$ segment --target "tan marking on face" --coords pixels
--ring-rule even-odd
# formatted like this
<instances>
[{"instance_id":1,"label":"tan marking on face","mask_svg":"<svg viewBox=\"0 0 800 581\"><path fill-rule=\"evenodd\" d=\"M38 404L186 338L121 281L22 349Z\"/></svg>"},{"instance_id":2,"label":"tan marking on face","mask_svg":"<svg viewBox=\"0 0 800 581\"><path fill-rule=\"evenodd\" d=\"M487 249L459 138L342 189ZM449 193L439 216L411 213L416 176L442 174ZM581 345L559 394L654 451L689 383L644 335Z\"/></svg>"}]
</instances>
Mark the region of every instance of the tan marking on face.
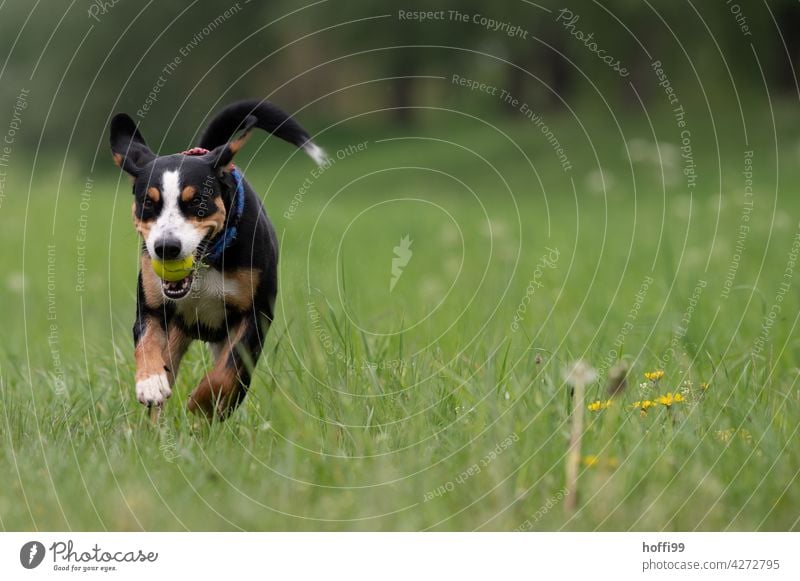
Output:
<instances>
[{"instance_id":1,"label":"tan marking on face","mask_svg":"<svg viewBox=\"0 0 800 581\"><path fill-rule=\"evenodd\" d=\"M197 188L193 186L187 186L183 188L180 196L182 201L187 202L191 201L197 193Z\"/></svg>"},{"instance_id":2,"label":"tan marking on face","mask_svg":"<svg viewBox=\"0 0 800 581\"><path fill-rule=\"evenodd\" d=\"M143 240L147 240L149 236L151 228L155 220L143 220L137 215L136 208L136 203L134 202L132 206L132 217L135 228L137 232L142 238Z\"/></svg>"},{"instance_id":3,"label":"tan marking on face","mask_svg":"<svg viewBox=\"0 0 800 581\"><path fill-rule=\"evenodd\" d=\"M167 344L167 340L164 330L156 323L152 321L147 321L144 333L139 339L135 349L136 372L135 377L136 381L141 381L154 375L158 375L164 372L164 365L163 352Z\"/></svg>"},{"instance_id":4,"label":"tan marking on face","mask_svg":"<svg viewBox=\"0 0 800 581\"><path fill-rule=\"evenodd\" d=\"M162 291L162 283L153 270L149 254L145 253L141 255L140 264L140 269L145 300L145 304L149 307L154 309L163 306L165 300Z\"/></svg>"},{"instance_id":5,"label":"tan marking on face","mask_svg":"<svg viewBox=\"0 0 800 581\"><path fill-rule=\"evenodd\" d=\"M150 186L147 190L147 196L155 203L159 202L161 197L161 193L159 189L154 186Z\"/></svg>"},{"instance_id":6,"label":"tan marking on face","mask_svg":"<svg viewBox=\"0 0 800 581\"><path fill-rule=\"evenodd\" d=\"M188 221L192 223L195 228L202 231L204 236L214 237L224 228L226 216L226 212L224 203L218 195L214 200L214 204L216 211L212 213L208 211L205 217L195 216L189 217Z\"/></svg>"},{"instance_id":7,"label":"tan marking on face","mask_svg":"<svg viewBox=\"0 0 800 581\"><path fill-rule=\"evenodd\" d=\"M114 162L117 166L122 167L123 160L123 156L121 154L117 153L112 153L112 155Z\"/></svg>"},{"instance_id":8,"label":"tan marking on face","mask_svg":"<svg viewBox=\"0 0 800 581\"><path fill-rule=\"evenodd\" d=\"M254 296L257 292L261 276L261 269L241 268L233 271L226 271L224 275L226 291L225 298L226 306L235 308L241 311L247 311L252 307ZM229 287L232 292L226 292Z\"/></svg>"}]
</instances>

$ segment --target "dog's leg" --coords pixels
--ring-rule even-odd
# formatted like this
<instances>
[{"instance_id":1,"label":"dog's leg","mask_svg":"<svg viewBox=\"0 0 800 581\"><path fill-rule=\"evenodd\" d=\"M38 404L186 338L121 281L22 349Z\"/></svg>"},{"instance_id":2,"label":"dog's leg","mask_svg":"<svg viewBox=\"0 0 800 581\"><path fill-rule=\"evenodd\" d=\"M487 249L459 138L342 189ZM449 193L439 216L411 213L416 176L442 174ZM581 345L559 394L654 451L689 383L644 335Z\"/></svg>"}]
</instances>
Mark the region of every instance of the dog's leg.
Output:
<instances>
[{"instance_id":1,"label":"dog's leg","mask_svg":"<svg viewBox=\"0 0 800 581\"><path fill-rule=\"evenodd\" d=\"M164 354L168 344L166 331L160 318L146 314L137 320L134 329L136 372L136 394L139 402L148 406L160 406L171 394L170 382L164 358Z\"/></svg>"},{"instance_id":2,"label":"dog's leg","mask_svg":"<svg viewBox=\"0 0 800 581\"><path fill-rule=\"evenodd\" d=\"M166 333L166 345L163 350L162 357L165 363L164 368L166 374L170 392L175 382L179 366L183 356L191 343L191 338L186 335L183 331L176 327L172 326ZM154 424L159 422L163 404L150 406L150 416Z\"/></svg>"},{"instance_id":3,"label":"dog's leg","mask_svg":"<svg viewBox=\"0 0 800 581\"><path fill-rule=\"evenodd\" d=\"M167 333L167 339L166 346L163 352L163 357L165 364L165 369L169 382L170 388L174 385L181 361L192 341L192 338L186 335L181 329L176 326L170 326Z\"/></svg>"},{"instance_id":4,"label":"dog's leg","mask_svg":"<svg viewBox=\"0 0 800 581\"><path fill-rule=\"evenodd\" d=\"M203 413L210 418L224 419L239 405L244 398L251 381L253 368L257 362L262 349L262 330L257 317L251 315L246 317L230 330L227 339L213 346L212 351L218 354L214 367L202 380L190 396L188 406L190 411Z\"/></svg>"}]
</instances>

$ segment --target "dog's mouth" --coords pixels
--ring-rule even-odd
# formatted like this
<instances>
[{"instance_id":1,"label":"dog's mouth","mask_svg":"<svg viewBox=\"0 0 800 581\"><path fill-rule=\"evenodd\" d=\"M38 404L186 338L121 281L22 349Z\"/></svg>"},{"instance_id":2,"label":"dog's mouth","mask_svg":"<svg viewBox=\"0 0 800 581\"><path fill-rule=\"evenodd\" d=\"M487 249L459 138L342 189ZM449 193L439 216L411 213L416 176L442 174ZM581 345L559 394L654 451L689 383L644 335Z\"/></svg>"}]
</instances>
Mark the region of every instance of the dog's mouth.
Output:
<instances>
[{"instance_id":1,"label":"dog's mouth","mask_svg":"<svg viewBox=\"0 0 800 581\"><path fill-rule=\"evenodd\" d=\"M170 281L162 280L162 291L165 296L166 297L173 300L178 300L183 298L190 292L194 276L193 272L189 274L189 275L182 279L177 281Z\"/></svg>"}]
</instances>

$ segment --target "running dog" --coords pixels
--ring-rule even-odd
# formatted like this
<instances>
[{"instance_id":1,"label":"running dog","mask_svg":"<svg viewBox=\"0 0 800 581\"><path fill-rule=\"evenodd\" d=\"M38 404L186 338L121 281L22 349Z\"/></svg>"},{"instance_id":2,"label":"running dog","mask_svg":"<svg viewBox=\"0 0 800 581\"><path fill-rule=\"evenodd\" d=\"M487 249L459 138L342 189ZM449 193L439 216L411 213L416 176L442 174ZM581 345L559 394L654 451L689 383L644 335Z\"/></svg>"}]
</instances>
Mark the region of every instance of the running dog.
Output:
<instances>
[{"instance_id":1,"label":"running dog","mask_svg":"<svg viewBox=\"0 0 800 581\"><path fill-rule=\"evenodd\" d=\"M127 114L116 114L110 124L110 144L115 163L133 177L133 222L142 241L135 322L133 327L136 367L136 397L145 406L160 408L171 394L181 359L193 340L207 341L216 360L213 367L192 392L187 407L210 418L225 419L243 400L251 383L253 369L260 355L265 333L272 321L277 290L278 247L276 233L259 198L232 161L254 128L262 129L303 149L320 165L326 162L324 152L312 142L309 135L293 118L268 102L252 100L233 103L214 116L199 140L198 147L173 155L157 155L148 148L134 121ZM179 280L157 274L158 266L170 263L189 265L185 271L178 271Z\"/></svg>"}]
</instances>

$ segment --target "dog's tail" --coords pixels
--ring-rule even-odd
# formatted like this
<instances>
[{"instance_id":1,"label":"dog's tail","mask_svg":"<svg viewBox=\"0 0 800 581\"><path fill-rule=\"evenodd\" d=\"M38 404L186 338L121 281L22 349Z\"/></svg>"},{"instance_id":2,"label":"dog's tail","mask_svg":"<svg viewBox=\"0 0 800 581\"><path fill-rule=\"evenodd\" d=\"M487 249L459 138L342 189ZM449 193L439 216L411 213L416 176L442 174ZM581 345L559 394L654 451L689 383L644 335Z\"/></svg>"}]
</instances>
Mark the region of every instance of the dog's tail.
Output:
<instances>
[{"instance_id":1,"label":"dog's tail","mask_svg":"<svg viewBox=\"0 0 800 581\"><path fill-rule=\"evenodd\" d=\"M209 150L228 142L235 132L242 129L250 122L249 118L254 117L255 121L252 126L257 127L293 144L302 149L319 165L325 164L327 157L325 152L311 141L309 134L289 115L268 101L260 100L246 100L233 103L224 108L212 119L200 138L199 146Z\"/></svg>"}]
</instances>

